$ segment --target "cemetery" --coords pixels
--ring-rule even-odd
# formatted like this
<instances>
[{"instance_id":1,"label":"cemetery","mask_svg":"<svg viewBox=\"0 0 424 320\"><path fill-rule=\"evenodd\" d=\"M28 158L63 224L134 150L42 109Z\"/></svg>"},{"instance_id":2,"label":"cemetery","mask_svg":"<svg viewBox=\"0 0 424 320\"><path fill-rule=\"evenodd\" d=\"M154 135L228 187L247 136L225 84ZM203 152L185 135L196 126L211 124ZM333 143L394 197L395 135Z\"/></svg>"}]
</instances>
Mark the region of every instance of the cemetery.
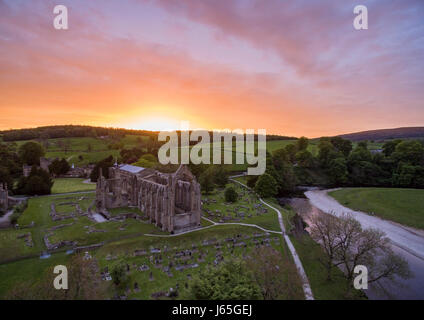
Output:
<instances>
[{"instance_id":1,"label":"cemetery","mask_svg":"<svg viewBox=\"0 0 424 320\"><path fill-rule=\"evenodd\" d=\"M31 198L28 202L28 206L13 229L0 230L1 243L0 252L0 277L6 277L12 286L19 280L10 278L15 268L26 268L30 265L41 266L29 269L28 277L38 279L45 272L50 261L65 263L75 253L84 254L84 259L96 261L99 267L98 276L108 289L106 299L167 299L174 298L183 299L187 296L190 280L200 271L209 267L214 267L231 258L247 258L251 249L271 245L289 260L289 255L281 236L273 232L278 232L278 222L269 224L273 220L277 221L276 215L261 204L255 194L237 185L230 183L237 191L239 198L235 203L225 203L223 189L218 189L206 196L202 194L202 219L201 227L176 236L164 231L149 222L148 218L138 207L127 207L111 208L106 212L102 212L103 222L99 222L95 205L95 194L91 192L74 194L67 194ZM124 265L127 280L124 288L118 287L113 283L112 270L119 265ZM260 225L271 226L268 232L244 224ZM0 297L8 292L6 284L0 292Z\"/></svg>"}]
</instances>

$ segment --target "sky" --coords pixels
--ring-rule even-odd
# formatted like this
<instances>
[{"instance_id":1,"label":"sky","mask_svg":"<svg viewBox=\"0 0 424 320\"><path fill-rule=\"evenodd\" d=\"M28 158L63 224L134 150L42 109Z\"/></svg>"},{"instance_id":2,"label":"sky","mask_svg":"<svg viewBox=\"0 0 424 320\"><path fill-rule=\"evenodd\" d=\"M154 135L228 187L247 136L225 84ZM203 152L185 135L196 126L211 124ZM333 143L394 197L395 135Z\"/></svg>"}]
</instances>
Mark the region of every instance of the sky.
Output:
<instances>
[{"instance_id":1,"label":"sky","mask_svg":"<svg viewBox=\"0 0 424 320\"><path fill-rule=\"evenodd\" d=\"M89 0L0 0L0 130L48 125L79 124L153 130L179 129L181 121L189 121L191 129L200 128L213 130L232 129L266 129L269 134L315 137L375 129L424 125L424 0L324 0L320 1L300 0ZM69 30L55 30L53 9L58 3L68 8ZM360 4L368 7L369 30L354 30L354 7Z\"/></svg>"}]
</instances>

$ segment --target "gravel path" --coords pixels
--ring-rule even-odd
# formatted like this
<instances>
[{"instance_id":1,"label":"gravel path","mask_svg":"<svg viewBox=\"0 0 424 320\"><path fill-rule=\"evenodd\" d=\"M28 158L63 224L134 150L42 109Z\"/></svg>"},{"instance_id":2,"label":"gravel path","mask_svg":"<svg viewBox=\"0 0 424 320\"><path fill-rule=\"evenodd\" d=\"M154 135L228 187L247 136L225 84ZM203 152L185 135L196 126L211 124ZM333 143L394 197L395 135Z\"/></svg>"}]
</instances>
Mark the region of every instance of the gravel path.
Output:
<instances>
[{"instance_id":1,"label":"gravel path","mask_svg":"<svg viewBox=\"0 0 424 320\"><path fill-rule=\"evenodd\" d=\"M311 204L326 213L332 213L338 216L342 215L344 213L352 214L361 224L363 228L376 228L386 233L387 237L391 240L392 244L410 253L423 260L424 260L424 236L422 231L406 227L393 222L369 215L363 212L353 210L343 206L334 199L328 195L328 191L333 191L334 189L328 190L317 190L305 192L306 197L310 200Z\"/></svg>"},{"instance_id":2,"label":"gravel path","mask_svg":"<svg viewBox=\"0 0 424 320\"><path fill-rule=\"evenodd\" d=\"M3 225L8 226L10 222L9 219L12 214L13 214L13 210L9 210L9 211L5 213L1 218L0 216L0 225Z\"/></svg>"}]
</instances>

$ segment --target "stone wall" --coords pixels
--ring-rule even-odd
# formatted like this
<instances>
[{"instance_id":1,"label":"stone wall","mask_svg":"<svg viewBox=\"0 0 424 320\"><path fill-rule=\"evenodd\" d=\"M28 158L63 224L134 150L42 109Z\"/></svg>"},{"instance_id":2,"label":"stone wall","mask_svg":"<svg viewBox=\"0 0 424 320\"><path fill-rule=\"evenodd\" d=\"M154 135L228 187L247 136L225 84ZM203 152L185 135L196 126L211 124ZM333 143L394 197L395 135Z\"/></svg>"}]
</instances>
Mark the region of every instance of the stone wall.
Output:
<instances>
[{"instance_id":1,"label":"stone wall","mask_svg":"<svg viewBox=\"0 0 424 320\"><path fill-rule=\"evenodd\" d=\"M109 169L109 179L105 179L101 171L97 182L96 195L96 203L98 211L104 212L111 208L134 206L139 208L150 221L163 230L171 233L194 228L200 226L201 202L200 186L193 175L186 166L181 166L174 174L167 174L151 169L145 169L126 165L122 167L114 167Z\"/></svg>"}]
</instances>

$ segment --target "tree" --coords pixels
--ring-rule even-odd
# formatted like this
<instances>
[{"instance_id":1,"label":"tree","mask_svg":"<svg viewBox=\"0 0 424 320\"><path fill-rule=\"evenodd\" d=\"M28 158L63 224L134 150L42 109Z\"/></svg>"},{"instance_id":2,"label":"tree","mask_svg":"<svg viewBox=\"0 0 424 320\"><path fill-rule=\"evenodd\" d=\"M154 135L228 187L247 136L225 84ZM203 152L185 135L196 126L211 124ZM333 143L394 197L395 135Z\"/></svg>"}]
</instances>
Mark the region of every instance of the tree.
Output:
<instances>
[{"instance_id":1,"label":"tree","mask_svg":"<svg viewBox=\"0 0 424 320\"><path fill-rule=\"evenodd\" d=\"M199 182L201 186L202 191L203 191L207 194L209 194L214 188L214 172L212 167L210 167L200 175Z\"/></svg>"},{"instance_id":2,"label":"tree","mask_svg":"<svg viewBox=\"0 0 424 320\"><path fill-rule=\"evenodd\" d=\"M45 152L42 146L38 143L31 141L24 144L20 147L18 152L21 159L23 163L25 163L28 165L39 165L40 163L40 157L44 156Z\"/></svg>"},{"instance_id":3,"label":"tree","mask_svg":"<svg viewBox=\"0 0 424 320\"><path fill-rule=\"evenodd\" d=\"M262 175L261 175L255 185L255 191L262 197L273 197L277 195L278 189L277 183L275 179L270 175L266 173Z\"/></svg>"},{"instance_id":4,"label":"tree","mask_svg":"<svg viewBox=\"0 0 424 320\"><path fill-rule=\"evenodd\" d=\"M314 164L314 159L312 153L307 150L302 150L304 151L299 151L296 155L296 161L299 166L305 168L309 168L313 166Z\"/></svg>"},{"instance_id":5,"label":"tree","mask_svg":"<svg viewBox=\"0 0 424 320\"><path fill-rule=\"evenodd\" d=\"M225 201L231 203L236 202L238 198L238 195L234 188L235 187L230 186L228 187L227 187L224 194L225 196Z\"/></svg>"},{"instance_id":6,"label":"tree","mask_svg":"<svg viewBox=\"0 0 424 320\"><path fill-rule=\"evenodd\" d=\"M283 148L275 150L272 154L272 159L274 167L278 170L280 168L285 165L285 163L289 162L289 158L287 153L285 149Z\"/></svg>"},{"instance_id":7,"label":"tree","mask_svg":"<svg viewBox=\"0 0 424 320\"><path fill-rule=\"evenodd\" d=\"M117 287L122 288L127 284L128 280L127 274L126 271L126 266L122 263L117 265L112 269L111 274L111 275L113 282Z\"/></svg>"},{"instance_id":8,"label":"tree","mask_svg":"<svg viewBox=\"0 0 424 320\"><path fill-rule=\"evenodd\" d=\"M250 175L248 176L247 177L247 181L246 183L248 187L253 189L254 188L257 181L259 177L260 176L254 175Z\"/></svg>"},{"instance_id":9,"label":"tree","mask_svg":"<svg viewBox=\"0 0 424 320\"><path fill-rule=\"evenodd\" d=\"M348 175L347 164L345 158L341 157L340 157L331 161L330 166L330 170L329 168L328 173L333 183L334 184L338 185L342 184L346 184L348 180Z\"/></svg>"},{"instance_id":10,"label":"tree","mask_svg":"<svg viewBox=\"0 0 424 320\"><path fill-rule=\"evenodd\" d=\"M309 140L306 137L302 137L298 139L296 143L296 148L298 152L307 150L309 144Z\"/></svg>"},{"instance_id":11,"label":"tree","mask_svg":"<svg viewBox=\"0 0 424 320\"><path fill-rule=\"evenodd\" d=\"M319 144L318 147L319 151L318 152L318 159L320 163L323 168L329 168L330 166L331 161L341 156L341 154L333 145L330 141L323 139L321 139Z\"/></svg>"},{"instance_id":12,"label":"tree","mask_svg":"<svg viewBox=\"0 0 424 320\"><path fill-rule=\"evenodd\" d=\"M342 153L345 158L348 157L352 149L352 143L350 140L344 139L340 137L333 137L329 140L332 144L338 151Z\"/></svg>"},{"instance_id":13,"label":"tree","mask_svg":"<svg viewBox=\"0 0 424 320\"><path fill-rule=\"evenodd\" d=\"M31 170L29 176L27 177L22 176L18 182L17 192L21 194L32 195L45 195L51 193L51 189L53 185L53 182L50 177L49 173L40 168L38 168L34 165Z\"/></svg>"},{"instance_id":14,"label":"tree","mask_svg":"<svg viewBox=\"0 0 424 320\"><path fill-rule=\"evenodd\" d=\"M359 222L350 215L345 215L341 217L341 225L338 237L340 242L340 246L337 251L337 260L342 261L347 280L351 284L355 276L354 268L358 265L363 265L367 267L368 271L368 284L383 278L393 279L394 275L405 279L409 278L411 274L407 261L394 253L390 245L390 240L386 237L384 233L376 229L371 228L363 230Z\"/></svg>"},{"instance_id":15,"label":"tree","mask_svg":"<svg viewBox=\"0 0 424 320\"><path fill-rule=\"evenodd\" d=\"M372 160L372 155L371 153L366 147L358 145L351 153L349 156L349 161L350 163L364 161L371 162Z\"/></svg>"},{"instance_id":16,"label":"tree","mask_svg":"<svg viewBox=\"0 0 424 320\"><path fill-rule=\"evenodd\" d=\"M391 248L389 240L384 233L376 229L370 228L364 230L356 219L351 215L346 214L339 217L331 216L327 214L320 214L314 218L311 228L311 236L323 247L327 257L327 269L329 276L333 266L341 265L348 283L347 291L349 294L355 274L354 271L357 265L363 265L367 267L368 271L368 284L384 278L393 279L394 275L405 279L410 277L410 271L407 262L401 257L396 255Z\"/></svg>"},{"instance_id":17,"label":"tree","mask_svg":"<svg viewBox=\"0 0 424 320\"><path fill-rule=\"evenodd\" d=\"M217 186L222 188L225 187L228 182L228 172L226 169L224 165L218 165L214 167L214 181Z\"/></svg>"},{"instance_id":18,"label":"tree","mask_svg":"<svg viewBox=\"0 0 424 320\"><path fill-rule=\"evenodd\" d=\"M399 139L394 139L396 140L391 140L384 143L382 149L383 147L383 152L386 157L390 157L395 150L397 145L403 141Z\"/></svg>"},{"instance_id":19,"label":"tree","mask_svg":"<svg viewBox=\"0 0 424 320\"><path fill-rule=\"evenodd\" d=\"M325 267L327 271L327 280L330 281L332 280L332 272L333 268L341 264L342 262L336 262L337 251L340 245L340 240L339 242L338 236L340 225L339 221L337 217L331 214L319 214L313 216L311 220L310 234L313 240L321 245L325 253L325 259L321 259L319 260Z\"/></svg>"},{"instance_id":20,"label":"tree","mask_svg":"<svg viewBox=\"0 0 424 320\"><path fill-rule=\"evenodd\" d=\"M1 166L0 167L0 185L6 184L9 190L12 190L13 186L13 180L12 176L11 176L8 168Z\"/></svg>"},{"instance_id":21,"label":"tree","mask_svg":"<svg viewBox=\"0 0 424 320\"><path fill-rule=\"evenodd\" d=\"M252 271L256 283L257 283L261 290L262 295L264 300L300 299L304 298L302 287L302 281L298 273L295 265L288 259L283 256L281 252L271 247L263 247L259 248L253 249L246 261L246 265L248 270Z\"/></svg>"},{"instance_id":22,"label":"tree","mask_svg":"<svg viewBox=\"0 0 424 320\"><path fill-rule=\"evenodd\" d=\"M297 148L295 144L290 144L285 147L285 151L287 156L287 160L292 163L293 163L297 160L296 159Z\"/></svg>"},{"instance_id":23,"label":"tree","mask_svg":"<svg viewBox=\"0 0 424 320\"><path fill-rule=\"evenodd\" d=\"M61 175L65 174L70 170L70 166L66 159L62 158L61 160L57 159L53 160L53 161L49 166L49 172L55 175Z\"/></svg>"},{"instance_id":24,"label":"tree","mask_svg":"<svg viewBox=\"0 0 424 320\"><path fill-rule=\"evenodd\" d=\"M134 148L130 149L122 149L120 152L121 159L123 163L125 163L129 164L137 162L141 156L145 154L145 152L140 148Z\"/></svg>"},{"instance_id":25,"label":"tree","mask_svg":"<svg viewBox=\"0 0 424 320\"><path fill-rule=\"evenodd\" d=\"M90 175L90 178L91 182L97 182L98 176L99 178L99 173L100 169L102 169L102 173L105 178L108 178L109 176L109 172L108 168L113 166L113 157L111 156L108 157L98 162L92 171Z\"/></svg>"},{"instance_id":26,"label":"tree","mask_svg":"<svg viewBox=\"0 0 424 320\"><path fill-rule=\"evenodd\" d=\"M393 186L405 187L420 188L424 188L424 167L420 166L414 166L407 163L401 162L398 166L397 170L394 171L392 181Z\"/></svg>"},{"instance_id":27,"label":"tree","mask_svg":"<svg viewBox=\"0 0 424 320\"><path fill-rule=\"evenodd\" d=\"M408 163L412 165L422 165L424 160L424 148L422 144L418 141L414 140L407 140L409 141L404 141L397 144L395 150L391 155L394 160L398 162L404 162Z\"/></svg>"},{"instance_id":28,"label":"tree","mask_svg":"<svg viewBox=\"0 0 424 320\"><path fill-rule=\"evenodd\" d=\"M209 266L194 277L190 284L190 294L192 299L201 300L257 300L262 298L261 290L257 284L251 271L246 268L244 262L237 260L230 260L222 262L215 268Z\"/></svg>"}]
</instances>

